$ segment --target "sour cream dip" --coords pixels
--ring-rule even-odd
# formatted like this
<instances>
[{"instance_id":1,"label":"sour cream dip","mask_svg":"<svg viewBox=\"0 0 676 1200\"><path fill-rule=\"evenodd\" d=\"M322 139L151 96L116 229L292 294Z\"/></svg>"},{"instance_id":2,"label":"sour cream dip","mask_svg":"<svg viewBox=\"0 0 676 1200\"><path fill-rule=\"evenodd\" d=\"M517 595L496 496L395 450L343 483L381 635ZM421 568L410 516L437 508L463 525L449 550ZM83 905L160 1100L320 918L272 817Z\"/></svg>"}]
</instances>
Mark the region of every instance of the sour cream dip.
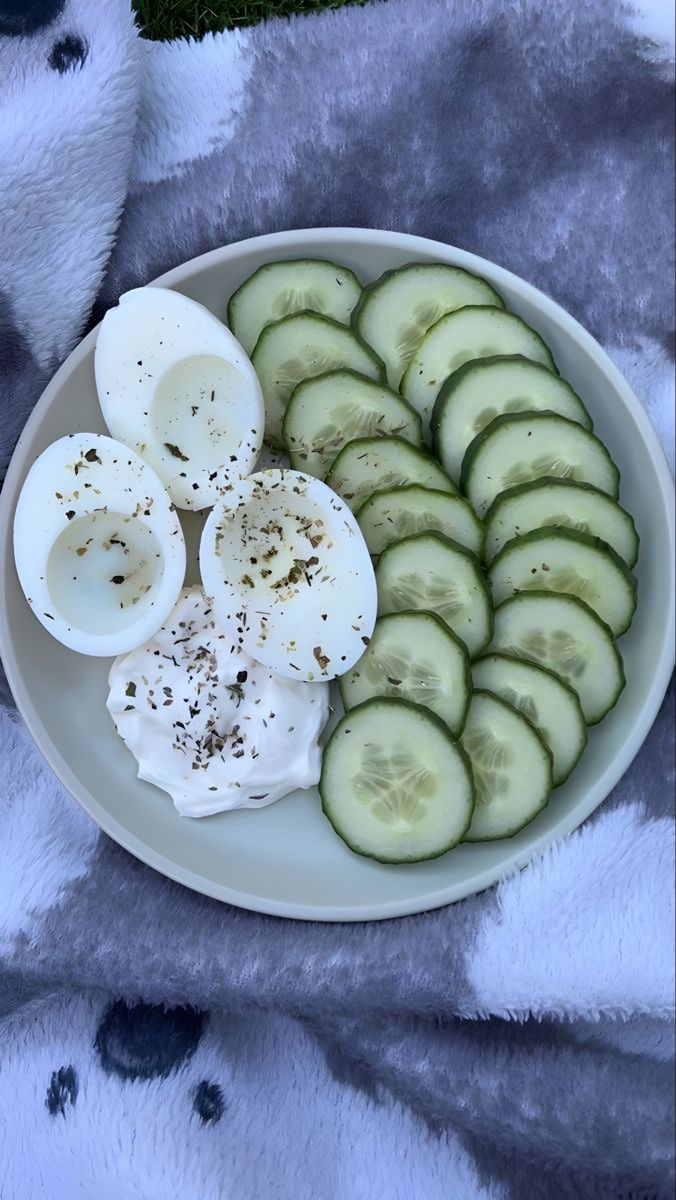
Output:
<instances>
[{"instance_id":1,"label":"sour cream dip","mask_svg":"<svg viewBox=\"0 0 676 1200\"><path fill-rule=\"evenodd\" d=\"M298 789L316 785L321 771L321 753L318 740L329 713L328 684L290 680L259 664L219 630L201 588L183 589L173 613L150 641L115 660L110 670L107 706L117 730L138 763L138 776L169 793L182 816L200 817L240 807L263 807Z\"/></svg>"}]
</instances>

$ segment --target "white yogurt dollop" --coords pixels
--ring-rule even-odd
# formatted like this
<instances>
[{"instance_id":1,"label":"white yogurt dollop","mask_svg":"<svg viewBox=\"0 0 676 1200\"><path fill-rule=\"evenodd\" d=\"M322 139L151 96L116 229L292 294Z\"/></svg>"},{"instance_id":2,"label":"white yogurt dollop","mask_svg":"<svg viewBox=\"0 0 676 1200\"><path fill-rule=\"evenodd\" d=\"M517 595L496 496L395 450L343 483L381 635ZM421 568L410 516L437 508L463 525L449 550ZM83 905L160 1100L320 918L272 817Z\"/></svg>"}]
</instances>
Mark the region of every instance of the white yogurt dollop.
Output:
<instances>
[{"instance_id":1,"label":"white yogurt dollop","mask_svg":"<svg viewBox=\"0 0 676 1200\"><path fill-rule=\"evenodd\" d=\"M263 807L296 789L314 786L320 778L321 760L318 738L329 714L328 685L288 680L256 662L219 631L201 588L183 589L176 608L150 642L116 659L110 670L108 707L118 732L139 763L138 776L169 792L181 815L199 817L239 807Z\"/></svg>"}]
</instances>

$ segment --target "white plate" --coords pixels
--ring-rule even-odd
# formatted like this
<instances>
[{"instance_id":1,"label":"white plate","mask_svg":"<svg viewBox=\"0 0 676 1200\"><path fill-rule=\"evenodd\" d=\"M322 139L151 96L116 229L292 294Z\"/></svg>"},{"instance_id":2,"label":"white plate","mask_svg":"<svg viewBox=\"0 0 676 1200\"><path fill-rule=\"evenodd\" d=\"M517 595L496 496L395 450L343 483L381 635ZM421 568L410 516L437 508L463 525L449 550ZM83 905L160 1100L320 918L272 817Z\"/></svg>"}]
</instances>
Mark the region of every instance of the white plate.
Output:
<instances>
[{"instance_id":1,"label":"white plate","mask_svg":"<svg viewBox=\"0 0 676 1200\"><path fill-rule=\"evenodd\" d=\"M659 443L638 400L597 343L572 317L536 289L500 267L450 246L403 234L350 228L291 231L259 237L214 251L173 270L154 282L177 289L224 317L229 294L257 267L276 258L323 256L344 263L366 281L408 261L445 261L486 277L500 292L507 303L545 338L562 373L582 397L622 473L621 502L634 514L641 539L638 610L634 623L620 643L629 682L614 711L594 730L580 764L537 819L512 840L458 847L437 860L409 866L383 866L352 854L330 830L315 791L296 793L266 809L229 813L197 821L179 817L166 794L136 779L134 761L116 734L105 708L108 661L83 658L54 641L33 617L18 586L11 547L11 526L16 499L31 462L56 437L81 430L105 431L96 397L93 364L96 329L85 338L50 382L26 425L10 465L0 503L0 649L15 699L37 745L70 792L110 836L155 869L205 894L253 910L302 919L349 920L377 919L430 910L484 889L555 839L572 831L602 802L637 753L656 715L670 677L674 653L674 578L673 483ZM190 516L184 522L191 547L192 579L199 517Z\"/></svg>"}]
</instances>

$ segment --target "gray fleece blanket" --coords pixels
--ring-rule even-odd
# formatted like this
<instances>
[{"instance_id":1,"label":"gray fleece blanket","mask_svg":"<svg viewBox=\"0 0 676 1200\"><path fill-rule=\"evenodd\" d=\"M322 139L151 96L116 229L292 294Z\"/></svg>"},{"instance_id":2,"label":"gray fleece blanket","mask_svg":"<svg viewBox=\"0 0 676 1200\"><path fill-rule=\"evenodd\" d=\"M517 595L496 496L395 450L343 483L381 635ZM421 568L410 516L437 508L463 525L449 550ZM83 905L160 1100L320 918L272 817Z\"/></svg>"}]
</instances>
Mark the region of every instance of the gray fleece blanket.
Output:
<instances>
[{"instance_id":1,"label":"gray fleece blanket","mask_svg":"<svg viewBox=\"0 0 676 1200\"><path fill-rule=\"evenodd\" d=\"M371 925L302 924L251 914L199 897L155 874L101 835L56 782L28 739L3 684L0 709L0 1197L174 1200L664 1200L673 1194L673 695L669 696L640 756L592 820L525 871L480 896L429 914ZM630 380L671 453L673 433L673 78L668 5L632 11L615 0L383 0L188 43L152 44L139 40L125 0L0 0L0 455L3 466L42 387L79 338L118 294L209 248L262 232L315 225L384 226L442 239L499 261L553 295L595 334Z\"/></svg>"}]
</instances>

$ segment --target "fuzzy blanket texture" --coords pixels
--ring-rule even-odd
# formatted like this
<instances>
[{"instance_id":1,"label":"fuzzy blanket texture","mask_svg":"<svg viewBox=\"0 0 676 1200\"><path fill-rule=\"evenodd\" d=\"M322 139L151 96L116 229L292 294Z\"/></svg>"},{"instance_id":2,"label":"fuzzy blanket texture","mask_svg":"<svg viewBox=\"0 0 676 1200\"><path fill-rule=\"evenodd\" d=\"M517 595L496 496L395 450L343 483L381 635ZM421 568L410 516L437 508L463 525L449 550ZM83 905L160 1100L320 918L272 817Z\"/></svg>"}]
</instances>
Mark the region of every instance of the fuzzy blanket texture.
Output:
<instances>
[{"instance_id":1,"label":"fuzzy blanket texture","mask_svg":"<svg viewBox=\"0 0 676 1200\"><path fill-rule=\"evenodd\" d=\"M290 922L229 908L174 885L110 842L64 792L31 744L4 683L0 695L0 1195L3 1200L186 1200L667 1200L674 1183L673 1108L673 690L638 758L608 800L576 833L485 894L424 916L352 926ZM139 39L126 0L0 0L0 457L4 468L29 410L59 363L120 292L212 247L276 229L336 225L387 227L437 238L495 259L551 294L593 332L629 379L673 455L673 64L669 4L634 10L606 0L385 0L188 42L154 44Z\"/></svg>"}]
</instances>

